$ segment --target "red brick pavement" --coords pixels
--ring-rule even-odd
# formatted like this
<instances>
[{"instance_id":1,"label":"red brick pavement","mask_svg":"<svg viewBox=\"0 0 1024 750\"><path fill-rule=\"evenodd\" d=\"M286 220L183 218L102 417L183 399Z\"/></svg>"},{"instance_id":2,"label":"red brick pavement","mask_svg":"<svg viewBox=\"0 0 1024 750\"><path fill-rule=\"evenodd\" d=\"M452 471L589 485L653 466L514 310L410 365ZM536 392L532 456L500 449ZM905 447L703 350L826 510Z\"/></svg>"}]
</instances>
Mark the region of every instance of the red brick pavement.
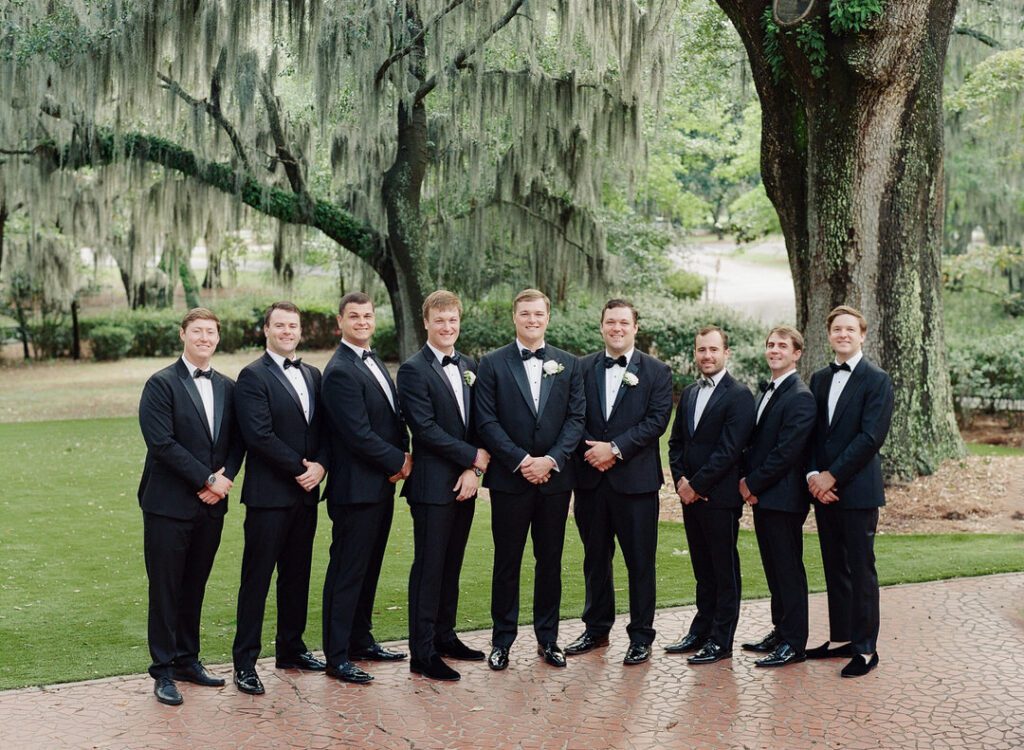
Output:
<instances>
[{"instance_id":1,"label":"red brick pavement","mask_svg":"<svg viewBox=\"0 0 1024 750\"><path fill-rule=\"evenodd\" d=\"M1024 573L885 588L882 592L883 625L879 669L856 681L838 678L843 660L809 662L776 670L754 669L752 656L737 650L731 660L695 668L657 648L651 663L627 668L620 663L627 644L620 620L610 648L571 659L567 670L552 670L535 657L530 629L523 629L507 672L491 673L483 663L458 664L464 676L460 683L439 684L409 674L407 663L368 666L377 679L370 686L351 686L321 676L273 669L272 659L259 665L268 694L258 698L239 694L231 684L219 690L183 684L184 706L168 707L156 703L148 676L132 676L0 693L0 748L22 750L41 748L485 748L758 748L1015 749L1024 748ZM737 641L759 636L769 627L767 601L744 602ZM693 609L659 611L656 623L661 644L684 633ZM817 594L811 599L812 646L825 639L825 598ZM563 623L562 642L570 641L581 630L578 622ZM485 648L487 633L471 633L464 640ZM229 666L212 669L228 677Z\"/></svg>"}]
</instances>

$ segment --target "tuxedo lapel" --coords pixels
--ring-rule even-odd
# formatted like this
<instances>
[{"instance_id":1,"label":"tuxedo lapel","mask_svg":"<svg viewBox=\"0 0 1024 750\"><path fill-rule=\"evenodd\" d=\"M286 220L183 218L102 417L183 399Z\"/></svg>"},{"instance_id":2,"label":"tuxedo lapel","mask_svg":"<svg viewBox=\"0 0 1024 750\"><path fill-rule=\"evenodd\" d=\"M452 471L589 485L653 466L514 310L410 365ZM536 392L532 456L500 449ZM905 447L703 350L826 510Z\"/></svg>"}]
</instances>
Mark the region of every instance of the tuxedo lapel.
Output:
<instances>
[{"instance_id":1,"label":"tuxedo lapel","mask_svg":"<svg viewBox=\"0 0 1024 750\"><path fill-rule=\"evenodd\" d=\"M606 382L606 374L602 355L598 355L595 359L594 372L594 385L597 393L600 406L600 415L601 419L607 421L607 405Z\"/></svg>"},{"instance_id":2,"label":"tuxedo lapel","mask_svg":"<svg viewBox=\"0 0 1024 750\"><path fill-rule=\"evenodd\" d=\"M362 358L346 346L349 350L354 361L356 370L365 378L387 399L387 394L383 387L369 367L362 359ZM389 401L397 408L398 403L393 383L386 369L380 362L376 364L381 370L384 378L392 392L392 399Z\"/></svg>"},{"instance_id":3,"label":"tuxedo lapel","mask_svg":"<svg viewBox=\"0 0 1024 750\"><path fill-rule=\"evenodd\" d=\"M510 346L508 355L506 358L506 363L521 393L529 408L536 418L538 414L538 410L534 405L532 394L530 389L522 359L516 346Z\"/></svg>"},{"instance_id":4,"label":"tuxedo lapel","mask_svg":"<svg viewBox=\"0 0 1024 750\"><path fill-rule=\"evenodd\" d=\"M690 437L692 437L695 431L695 414L696 398L699 388L695 385L689 388L686 407L687 426Z\"/></svg>"},{"instance_id":5,"label":"tuxedo lapel","mask_svg":"<svg viewBox=\"0 0 1024 750\"><path fill-rule=\"evenodd\" d=\"M428 360L430 368L440 379L444 386L446 391L451 397L457 411L458 409L458 403L456 395L449 379L440 363L429 348L425 347L422 351L423 355Z\"/></svg>"},{"instance_id":6,"label":"tuxedo lapel","mask_svg":"<svg viewBox=\"0 0 1024 750\"><path fill-rule=\"evenodd\" d=\"M728 375L725 375L714 388L710 397L702 413L701 420L701 424L705 422L717 404L723 397L727 389L732 386L728 379Z\"/></svg>"},{"instance_id":7,"label":"tuxedo lapel","mask_svg":"<svg viewBox=\"0 0 1024 750\"><path fill-rule=\"evenodd\" d=\"M609 416L609 420L614 415L615 411L619 406L623 399L626 393L631 387L626 384L624 375L623 380L620 384L618 391ZM637 351L626 369L626 373L631 373L637 377L639 382L640 356Z\"/></svg>"},{"instance_id":8,"label":"tuxedo lapel","mask_svg":"<svg viewBox=\"0 0 1024 750\"><path fill-rule=\"evenodd\" d=\"M864 359L852 372L837 402L831 419L829 423L830 426L837 423L843 412L854 396L863 386L866 376L866 370Z\"/></svg>"},{"instance_id":9,"label":"tuxedo lapel","mask_svg":"<svg viewBox=\"0 0 1024 750\"><path fill-rule=\"evenodd\" d=\"M774 407L779 401L781 397L793 384L798 376L794 374L786 378L774 391L759 419L756 423L755 427L759 426L763 424ZM762 393L762 399L768 394ZM760 409L760 402L756 408ZM757 413L755 410L755 418Z\"/></svg>"},{"instance_id":10,"label":"tuxedo lapel","mask_svg":"<svg viewBox=\"0 0 1024 750\"><path fill-rule=\"evenodd\" d=\"M269 354L265 354L263 358L263 362L270 372L282 385L290 396L305 420L305 414L303 410L300 397L283 371L270 356ZM311 402L310 415L310 420L312 417L312 404ZM307 392L312 392L311 387Z\"/></svg>"},{"instance_id":11,"label":"tuxedo lapel","mask_svg":"<svg viewBox=\"0 0 1024 750\"><path fill-rule=\"evenodd\" d=\"M549 375L542 368L539 400L539 404L537 412L538 418L543 414L544 409L554 383L554 378L558 377L558 373ZM557 359L552 358L551 361L559 362Z\"/></svg>"},{"instance_id":12,"label":"tuxedo lapel","mask_svg":"<svg viewBox=\"0 0 1024 750\"><path fill-rule=\"evenodd\" d=\"M214 415L214 428L212 438L213 442L216 442L219 436L222 424L225 407L225 386L223 377L215 373L213 379Z\"/></svg>"},{"instance_id":13,"label":"tuxedo lapel","mask_svg":"<svg viewBox=\"0 0 1024 750\"><path fill-rule=\"evenodd\" d=\"M468 426L471 422L472 417L471 412L471 389L467 382L466 373L470 371L465 362L465 357L460 355L460 360L458 366L463 398L464 420L465 425Z\"/></svg>"},{"instance_id":14,"label":"tuxedo lapel","mask_svg":"<svg viewBox=\"0 0 1024 750\"><path fill-rule=\"evenodd\" d=\"M300 365L300 371L307 386L307 390L309 417L309 422L312 423L316 409L317 392L311 370L307 364Z\"/></svg>"},{"instance_id":15,"label":"tuxedo lapel","mask_svg":"<svg viewBox=\"0 0 1024 750\"><path fill-rule=\"evenodd\" d=\"M214 439L210 431L209 423L204 406L193 377L191 377L187 367L179 361L180 365L178 375L183 385L199 415L201 424L203 425L212 443ZM215 403L218 401L215 394Z\"/></svg>"}]
</instances>

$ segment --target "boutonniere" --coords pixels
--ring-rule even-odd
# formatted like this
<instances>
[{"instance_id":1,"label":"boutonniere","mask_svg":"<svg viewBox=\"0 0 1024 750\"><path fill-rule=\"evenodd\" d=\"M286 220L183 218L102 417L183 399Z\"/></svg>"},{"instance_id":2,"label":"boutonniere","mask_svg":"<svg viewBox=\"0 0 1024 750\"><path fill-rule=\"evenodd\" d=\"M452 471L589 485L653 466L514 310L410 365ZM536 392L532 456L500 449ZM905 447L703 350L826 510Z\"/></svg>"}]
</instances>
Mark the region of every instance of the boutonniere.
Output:
<instances>
[{"instance_id":1,"label":"boutonniere","mask_svg":"<svg viewBox=\"0 0 1024 750\"><path fill-rule=\"evenodd\" d=\"M552 376L556 375L564 370L564 365L554 360L548 360L543 363L543 369L544 377Z\"/></svg>"},{"instance_id":2,"label":"boutonniere","mask_svg":"<svg viewBox=\"0 0 1024 750\"><path fill-rule=\"evenodd\" d=\"M463 379L465 383L468 387L472 387L476 380L476 376L474 372L467 369L463 375Z\"/></svg>"},{"instance_id":3,"label":"boutonniere","mask_svg":"<svg viewBox=\"0 0 1024 750\"><path fill-rule=\"evenodd\" d=\"M635 387L639 381L637 377L634 373L630 372L626 372L623 376L622 381L623 384L629 387Z\"/></svg>"}]
</instances>

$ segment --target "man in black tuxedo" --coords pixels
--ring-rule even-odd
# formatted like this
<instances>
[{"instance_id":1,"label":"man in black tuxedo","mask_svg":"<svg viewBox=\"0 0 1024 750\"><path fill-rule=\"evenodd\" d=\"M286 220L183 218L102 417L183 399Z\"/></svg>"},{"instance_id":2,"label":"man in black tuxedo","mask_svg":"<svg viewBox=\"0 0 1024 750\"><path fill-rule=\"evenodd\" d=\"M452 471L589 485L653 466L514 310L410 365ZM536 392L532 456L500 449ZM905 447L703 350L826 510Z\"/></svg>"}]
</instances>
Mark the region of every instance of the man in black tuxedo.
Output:
<instances>
[{"instance_id":1,"label":"man in black tuxedo","mask_svg":"<svg viewBox=\"0 0 1024 750\"><path fill-rule=\"evenodd\" d=\"M159 702L177 706L183 699L173 680L184 680L207 686L222 686L225 680L212 676L199 661L201 611L205 588L219 544L228 504L226 498L243 460L244 450L235 419L232 399L233 381L210 368L210 362L219 341L219 320L211 310L196 307L183 318L179 332L184 348L182 356L171 365L153 374L145 385L139 405L139 424L148 449L138 494L144 520L144 549L149 588L148 639L152 663L148 671L155 681L154 692Z\"/></svg>"},{"instance_id":2,"label":"man in black tuxedo","mask_svg":"<svg viewBox=\"0 0 1024 750\"><path fill-rule=\"evenodd\" d=\"M833 308L827 319L828 338L836 359L812 375L809 385L817 403L817 416L811 444L807 486L813 498L828 596L830 640L808 652L808 658L851 657L841 672L843 677L856 677L869 673L878 663L876 645L879 628L879 593L873 546L880 507L885 504L883 477L879 452L888 433L894 404L894 392L891 377L863 355L862 349L868 322L859 311L846 305Z\"/></svg>"},{"instance_id":3,"label":"man in black tuxedo","mask_svg":"<svg viewBox=\"0 0 1024 750\"><path fill-rule=\"evenodd\" d=\"M456 351L455 344L459 335L462 306L458 296L442 289L431 293L423 303L423 317L428 343L400 367L397 382L401 409L412 434L414 467L401 492L409 503L414 525L414 556L409 583L410 671L437 680L459 680L460 674L445 663L442 657L482 661L485 653L462 644L455 631L461 568L472 522L479 479L489 462L489 453L478 447L472 423L476 364L471 358Z\"/></svg>"},{"instance_id":4,"label":"man in black tuxedo","mask_svg":"<svg viewBox=\"0 0 1024 750\"><path fill-rule=\"evenodd\" d=\"M330 456L328 480L324 495L333 524L330 559L324 583L323 636L328 676L362 685L374 678L355 664L353 660L393 661L406 658L406 653L384 649L372 636L372 611L383 557L393 518L395 482L410 475L412 464L406 428L400 412L398 394L383 362L369 348L375 328L375 310L370 296L359 292L347 294L340 300L338 322L343 339L324 371L321 399L325 409L330 437Z\"/></svg>"},{"instance_id":5,"label":"man in black tuxedo","mask_svg":"<svg viewBox=\"0 0 1024 750\"><path fill-rule=\"evenodd\" d=\"M763 385L755 414L755 425L745 453L739 488L745 502L753 508L755 532L771 597L772 631L759 641L741 644L743 649L767 655L754 662L757 667L778 667L804 661L808 629L807 579L803 561L803 524L810 508L804 477L805 449L813 427L816 411L814 398L795 370L805 345L801 333L790 326L779 326L770 331L765 344L765 355L772 378Z\"/></svg>"},{"instance_id":6,"label":"man in black tuxedo","mask_svg":"<svg viewBox=\"0 0 1024 750\"><path fill-rule=\"evenodd\" d=\"M622 550L629 578L630 623L626 626L630 641L623 664L640 664L650 659L655 632L653 625L656 601L655 563L659 510L659 489L664 480L658 441L667 428L672 408L672 379L670 367L634 348L639 318L635 307L624 299L611 299L602 309L601 330L606 348L580 359L587 407L583 439L577 451L579 470L575 492L574 516L584 547L585 604L582 618L586 626L584 633L565 648L566 655L576 655L606 645L615 615L612 561L616 537Z\"/></svg>"},{"instance_id":7,"label":"man in black tuxedo","mask_svg":"<svg viewBox=\"0 0 1024 750\"><path fill-rule=\"evenodd\" d=\"M573 453L582 435L585 407L580 366L576 356L545 344L544 337L550 318L550 301L541 291L527 288L515 297L513 309L516 341L481 358L475 400L477 432L493 459L484 482L490 490L495 556L492 583L492 649L487 661L492 670L507 669L510 649L517 635L520 572L527 534L532 534L535 558L534 629L538 642L538 652L550 666L565 667L565 656L557 642L561 591L561 560L570 495L574 485Z\"/></svg>"},{"instance_id":8,"label":"man in black tuxedo","mask_svg":"<svg viewBox=\"0 0 1024 750\"><path fill-rule=\"evenodd\" d=\"M235 389L235 411L248 454L241 501L245 505L244 544L233 651L234 683L242 692L259 696L265 689L254 667L260 653L265 604L273 572L277 568L277 631L275 639L276 667L322 672L326 664L310 654L303 639L307 617L312 550L317 524L318 491L328 460L328 443L322 439L323 410L319 400L321 373L295 356L301 336L300 310L290 302L277 302L266 311L264 322L267 352L240 372Z\"/></svg>"},{"instance_id":9,"label":"man in black tuxedo","mask_svg":"<svg viewBox=\"0 0 1024 750\"><path fill-rule=\"evenodd\" d=\"M741 455L749 437L754 417L754 401L751 392L727 372L726 364L730 354L726 332L715 326L706 326L699 331L695 340L695 359L700 375L697 381L684 389L679 402L669 443L670 465L677 492L683 504L683 520L696 583L697 613L686 636L665 647L668 653L698 652L687 659L690 664L712 663L731 656L732 644L739 613L741 589L739 558L736 546L743 503L738 488Z\"/></svg>"}]
</instances>

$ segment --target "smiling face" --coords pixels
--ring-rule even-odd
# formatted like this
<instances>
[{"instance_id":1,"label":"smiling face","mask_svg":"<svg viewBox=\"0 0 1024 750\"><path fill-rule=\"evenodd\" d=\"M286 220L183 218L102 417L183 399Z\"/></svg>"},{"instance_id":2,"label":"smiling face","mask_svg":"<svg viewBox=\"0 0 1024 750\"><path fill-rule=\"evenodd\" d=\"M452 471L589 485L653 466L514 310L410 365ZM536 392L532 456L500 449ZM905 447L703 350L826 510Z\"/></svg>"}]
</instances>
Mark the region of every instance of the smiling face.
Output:
<instances>
[{"instance_id":1,"label":"smiling face","mask_svg":"<svg viewBox=\"0 0 1024 750\"><path fill-rule=\"evenodd\" d=\"M219 342L219 330L218 323L212 319L198 318L188 322L184 328L180 329L179 336L184 345L184 355L187 360L199 368L204 370L208 368L209 364Z\"/></svg>"},{"instance_id":2,"label":"smiling face","mask_svg":"<svg viewBox=\"0 0 1024 750\"><path fill-rule=\"evenodd\" d=\"M802 350L796 348L791 337L778 333L772 333L765 344L765 355L773 380L795 368L796 364L802 355Z\"/></svg>"},{"instance_id":3,"label":"smiling face","mask_svg":"<svg viewBox=\"0 0 1024 750\"><path fill-rule=\"evenodd\" d=\"M862 328L860 322L853 314L840 314L833 319L828 331L829 343L834 352L839 363L843 363L860 352L867 334Z\"/></svg>"},{"instance_id":4,"label":"smiling face","mask_svg":"<svg viewBox=\"0 0 1024 750\"><path fill-rule=\"evenodd\" d=\"M264 333L266 337L267 347L272 352L288 359L292 359L301 337L301 324L299 314L281 309L276 309L271 312L268 324L264 325Z\"/></svg>"},{"instance_id":5,"label":"smiling face","mask_svg":"<svg viewBox=\"0 0 1024 750\"><path fill-rule=\"evenodd\" d=\"M549 313L547 303L544 299L520 300L515 306L513 319L517 337L522 344L532 350L538 348L543 341L549 321Z\"/></svg>"},{"instance_id":6,"label":"smiling face","mask_svg":"<svg viewBox=\"0 0 1024 750\"><path fill-rule=\"evenodd\" d=\"M696 336L695 343L695 361L700 372L704 377L712 377L725 368L730 351L725 345L722 337L719 331L711 331L706 334Z\"/></svg>"},{"instance_id":7,"label":"smiling face","mask_svg":"<svg viewBox=\"0 0 1024 750\"><path fill-rule=\"evenodd\" d=\"M601 333L607 349L608 353L615 357L622 355L634 348L638 326L634 318L634 311L628 307L616 307L604 310L601 325Z\"/></svg>"},{"instance_id":8,"label":"smiling face","mask_svg":"<svg viewBox=\"0 0 1024 750\"><path fill-rule=\"evenodd\" d=\"M454 307L444 309L438 308L432 308L428 310L427 317L424 321L428 342L436 349L447 355L452 354L460 332L460 314L458 309Z\"/></svg>"},{"instance_id":9,"label":"smiling face","mask_svg":"<svg viewBox=\"0 0 1024 750\"><path fill-rule=\"evenodd\" d=\"M373 303L347 303L337 319L343 340L351 344L365 349L370 347L370 342L375 331L375 314Z\"/></svg>"}]
</instances>

